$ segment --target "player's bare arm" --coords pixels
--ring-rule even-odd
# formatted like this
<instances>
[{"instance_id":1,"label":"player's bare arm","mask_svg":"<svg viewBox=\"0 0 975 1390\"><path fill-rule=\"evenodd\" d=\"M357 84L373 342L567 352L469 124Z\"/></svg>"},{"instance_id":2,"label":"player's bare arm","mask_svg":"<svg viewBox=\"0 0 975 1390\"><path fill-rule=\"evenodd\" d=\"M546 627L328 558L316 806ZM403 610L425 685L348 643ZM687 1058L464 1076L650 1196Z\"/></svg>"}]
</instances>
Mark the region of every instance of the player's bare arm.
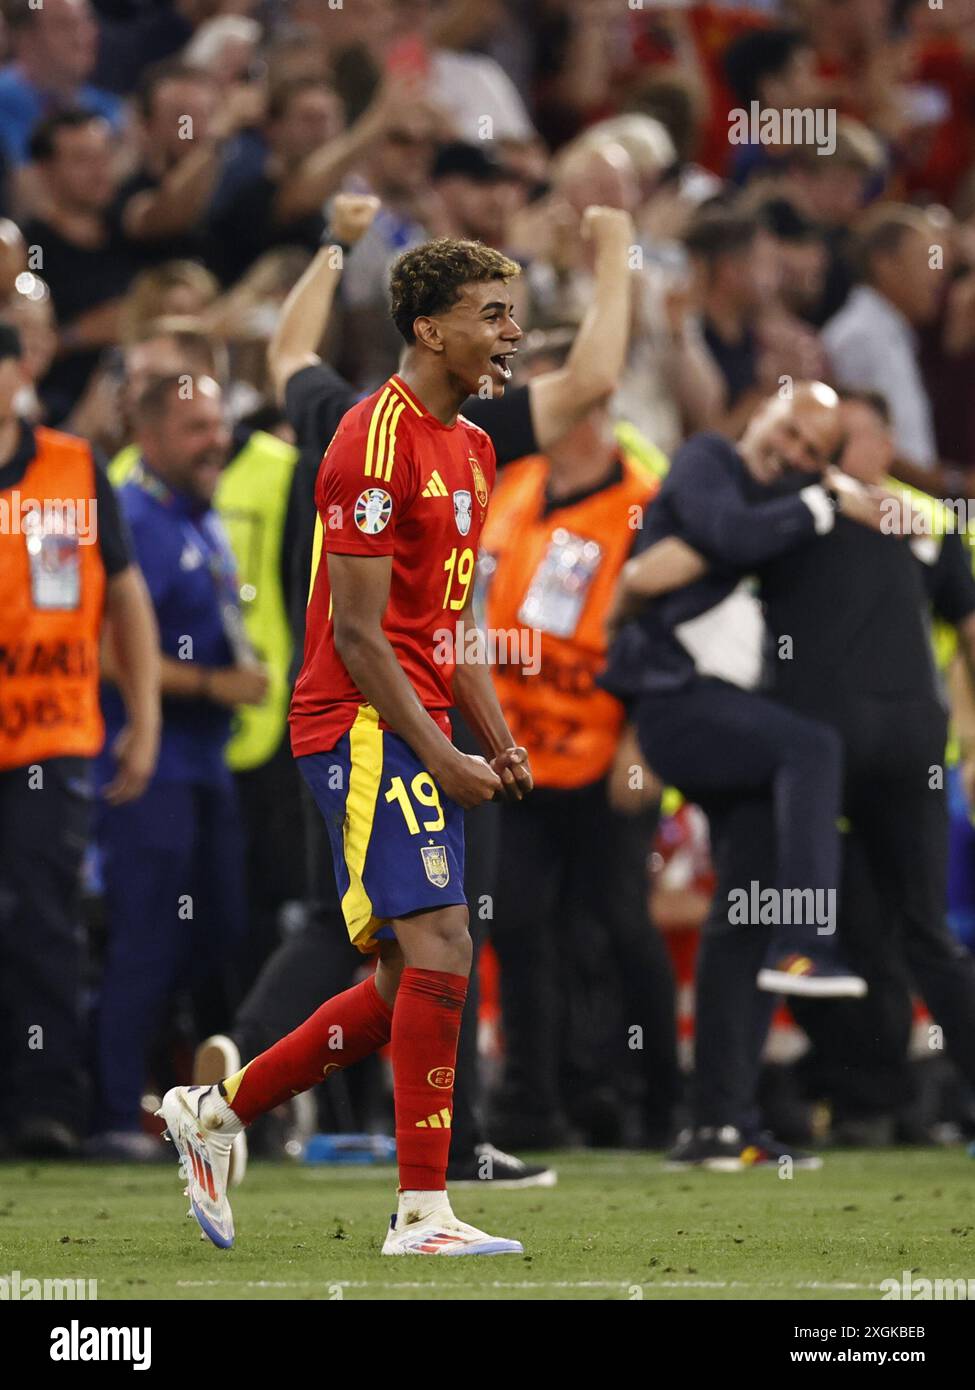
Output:
<instances>
[{"instance_id":1,"label":"player's bare arm","mask_svg":"<svg viewBox=\"0 0 975 1390\"><path fill-rule=\"evenodd\" d=\"M465 659L455 667L453 686L455 703L480 744L491 766L501 778L505 799L520 800L534 787L526 749L517 746L505 720L490 673L490 669L483 643L478 643L478 660ZM476 624L472 600L468 602L458 619L463 631L470 631Z\"/></svg>"},{"instance_id":2,"label":"player's bare arm","mask_svg":"<svg viewBox=\"0 0 975 1390\"><path fill-rule=\"evenodd\" d=\"M629 341L632 304L632 274L628 255L636 237L632 219L626 211L594 205L585 210L581 233L595 248L595 283L592 301L575 338L564 367L535 378L529 387L532 422L540 451L546 452L596 405L610 396L617 387L623 368Z\"/></svg>"},{"instance_id":3,"label":"player's bare arm","mask_svg":"<svg viewBox=\"0 0 975 1390\"><path fill-rule=\"evenodd\" d=\"M321 361L317 348L323 339L342 272L342 258L336 255L337 244L323 245L289 294L283 306L268 349L268 363L277 399L283 401L286 384L296 372ZM373 196L341 193L333 200L330 216L330 230L335 242L351 247L368 231L379 209L379 200Z\"/></svg>"},{"instance_id":4,"label":"player's bare arm","mask_svg":"<svg viewBox=\"0 0 975 1390\"><path fill-rule=\"evenodd\" d=\"M461 753L450 742L424 708L381 626L388 601L392 569L392 556L355 556L330 553L327 559L333 606L333 619L336 650L358 689L386 722L407 742L448 796L466 809L492 799L501 788L501 778L481 759Z\"/></svg>"}]
</instances>

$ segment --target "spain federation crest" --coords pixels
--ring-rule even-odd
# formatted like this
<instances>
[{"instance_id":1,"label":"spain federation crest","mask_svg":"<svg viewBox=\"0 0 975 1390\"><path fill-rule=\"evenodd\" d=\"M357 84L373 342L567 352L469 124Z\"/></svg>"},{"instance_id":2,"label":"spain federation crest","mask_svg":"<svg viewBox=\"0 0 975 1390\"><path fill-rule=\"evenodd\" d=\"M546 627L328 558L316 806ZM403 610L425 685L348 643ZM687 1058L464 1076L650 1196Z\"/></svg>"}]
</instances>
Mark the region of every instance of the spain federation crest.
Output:
<instances>
[{"instance_id":1,"label":"spain federation crest","mask_svg":"<svg viewBox=\"0 0 975 1390\"><path fill-rule=\"evenodd\" d=\"M449 867L445 847L441 845L421 846L421 853L427 878L435 887L442 888L448 885L449 879Z\"/></svg>"},{"instance_id":2,"label":"spain federation crest","mask_svg":"<svg viewBox=\"0 0 975 1390\"><path fill-rule=\"evenodd\" d=\"M460 535L465 536L469 533L472 520L472 498L469 490L456 490L453 494L453 501L456 525Z\"/></svg>"},{"instance_id":3,"label":"spain federation crest","mask_svg":"<svg viewBox=\"0 0 975 1390\"><path fill-rule=\"evenodd\" d=\"M475 494L480 505L486 508L488 501L488 488L484 474L477 460L473 455L469 455L469 461L472 471Z\"/></svg>"},{"instance_id":4,"label":"spain federation crest","mask_svg":"<svg viewBox=\"0 0 975 1390\"><path fill-rule=\"evenodd\" d=\"M375 535L382 531L389 521L392 510L392 499L386 491L380 488L368 488L361 493L355 504L354 517L357 528L369 535Z\"/></svg>"}]
</instances>

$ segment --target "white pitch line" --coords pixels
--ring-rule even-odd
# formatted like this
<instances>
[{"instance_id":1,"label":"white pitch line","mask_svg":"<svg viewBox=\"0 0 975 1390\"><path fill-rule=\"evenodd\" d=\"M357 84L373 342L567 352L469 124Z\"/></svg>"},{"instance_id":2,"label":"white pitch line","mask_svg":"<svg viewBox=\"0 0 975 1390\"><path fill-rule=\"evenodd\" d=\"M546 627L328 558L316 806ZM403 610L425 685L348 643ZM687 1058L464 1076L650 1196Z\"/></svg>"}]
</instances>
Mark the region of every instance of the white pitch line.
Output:
<instances>
[{"instance_id":1,"label":"white pitch line","mask_svg":"<svg viewBox=\"0 0 975 1390\"><path fill-rule=\"evenodd\" d=\"M763 1281L650 1280L642 1283L638 1280L520 1281L494 1281L478 1284L477 1288L512 1289L630 1289L638 1286L647 1289L761 1289L880 1292L880 1284L847 1282L805 1281L794 1283ZM291 1281L179 1280L175 1286L182 1288L224 1287L241 1288L326 1288L395 1290L400 1289L455 1289L462 1286L453 1283L433 1281L390 1281L352 1280L323 1278L315 1281Z\"/></svg>"}]
</instances>

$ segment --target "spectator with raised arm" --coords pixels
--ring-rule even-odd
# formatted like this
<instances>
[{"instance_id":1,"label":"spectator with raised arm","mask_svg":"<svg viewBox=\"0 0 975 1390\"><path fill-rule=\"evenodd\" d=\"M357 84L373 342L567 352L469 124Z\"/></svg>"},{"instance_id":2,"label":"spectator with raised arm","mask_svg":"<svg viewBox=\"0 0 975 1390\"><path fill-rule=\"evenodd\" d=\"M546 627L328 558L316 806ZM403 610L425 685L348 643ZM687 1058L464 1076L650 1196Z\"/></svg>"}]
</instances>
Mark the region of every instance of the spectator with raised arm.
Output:
<instances>
[{"instance_id":1,"label":"spectator with raised arm","mask_svg":"<svg viewBox=\"0 0 975 1390\"><path fill-rule=\"evenodd\" d=\"M206 72L172 61L154 66L144 74L138 93L139 131L142 158L138 167L119 187L115 210L124 234L139 245L141 259L150 263L188 257L209 258L203 223L220 173L224 145L243 127L259 120L263 99L260 87L239 84L222 93Z\"/></svg>"},{"instance_id":2,"label":"spectator with raised arm","mask_svg":"<svg viewBox=\"0 0 975 1390\"><path fill-rule=\"evenodd\" d=\"M51 117L40 124L31 136L30 153L43 188L45 212L24 224L24 235L30 247L35 248L33 264L50 287L58 324L57 357L39 390L52 422L62 421L81 395L103 348L114 345L120 337L119 311L126 291L139 266L135 250L118 228L110 212L115 195L111 129L103 117L75 110Z\"/></svg>"}]
</instances>

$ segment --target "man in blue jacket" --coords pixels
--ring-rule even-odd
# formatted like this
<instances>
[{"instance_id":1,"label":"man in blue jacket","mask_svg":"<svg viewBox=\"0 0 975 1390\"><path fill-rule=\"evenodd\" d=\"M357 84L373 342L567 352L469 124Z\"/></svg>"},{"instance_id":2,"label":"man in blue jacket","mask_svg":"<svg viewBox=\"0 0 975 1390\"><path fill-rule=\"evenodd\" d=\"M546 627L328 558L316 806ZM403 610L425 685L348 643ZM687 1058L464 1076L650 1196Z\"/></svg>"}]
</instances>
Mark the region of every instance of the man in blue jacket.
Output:
<instances>
[{"instance_id":1,"label":"man in blue jacket","mask_svg":"<svg viewBox=\"0 0 975 1390\"><path fill-rule=\"evenodd\" d=\"M231 446L218 384L209 377L186 374L152 381L135 408L141 454L135 473L117 494L154 607L160 634L163 721L158 769L143 796L123 808L102 805L99 835L103 858L108 941L97 1034L97 1073L101 1132L92 1147L96 1153L137 1159L152 1156L159 1143L140 1132L140 1106L148 1048L176 988L191 979L198 999L207 980L217 999L205 1024L221 1023L233 1008L230 968L235 940L244 922L242 844L234 785L223 755L235 706L263 701L268 680L247 642L240 613L235 561L211 499ZM102 703L110 748L121 718L120 693L109 686Z\"/></svg>"}]
</instances>

